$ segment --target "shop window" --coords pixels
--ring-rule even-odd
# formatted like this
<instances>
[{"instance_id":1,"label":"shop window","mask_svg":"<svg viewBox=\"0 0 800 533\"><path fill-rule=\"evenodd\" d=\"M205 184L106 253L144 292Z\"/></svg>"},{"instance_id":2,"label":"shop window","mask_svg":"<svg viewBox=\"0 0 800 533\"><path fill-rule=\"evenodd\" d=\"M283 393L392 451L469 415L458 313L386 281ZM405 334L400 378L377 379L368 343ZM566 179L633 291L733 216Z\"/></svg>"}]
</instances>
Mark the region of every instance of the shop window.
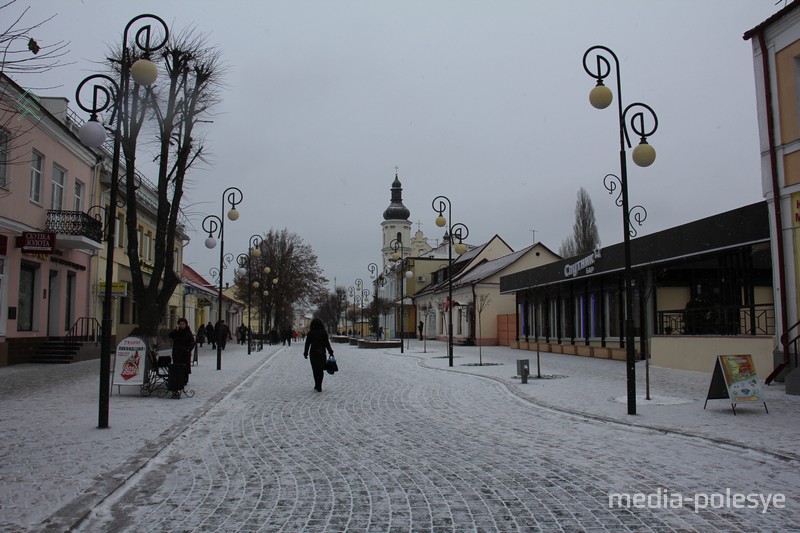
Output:
<instances>
[{"instance_id":1,"label":"shop window","mask_svg":"<svg viewBox=\"0 0 800 533\"><path fill-rule=\"evenodd\" d=\"M75 320L75 296L76 276L76 272L68 272L67 275L66 291L65 314L65 330L69 332Z\"/></svg>"},{"instance_id":2,"label":"shop window","mask_svg":"<svg viewBox=\"0 0 800 533\"><path fill-rule=\"evenodd\" d=\"M119 324L128 324L128 308L130 304L128 297L119 298Z\"/></svg>"},{"instance_id":3,"label":"shop window","mask_svg":"<svg viewBox=\"0 0 800 533\"><path fill-rule=\"evenodd\" d=\"M22 263L20 272L19 291L17 306L17 331L34 331L35 308L40 300L35 297L37 286L37 276L39 268L37 264Z\"/></svg>"}]
</instances>

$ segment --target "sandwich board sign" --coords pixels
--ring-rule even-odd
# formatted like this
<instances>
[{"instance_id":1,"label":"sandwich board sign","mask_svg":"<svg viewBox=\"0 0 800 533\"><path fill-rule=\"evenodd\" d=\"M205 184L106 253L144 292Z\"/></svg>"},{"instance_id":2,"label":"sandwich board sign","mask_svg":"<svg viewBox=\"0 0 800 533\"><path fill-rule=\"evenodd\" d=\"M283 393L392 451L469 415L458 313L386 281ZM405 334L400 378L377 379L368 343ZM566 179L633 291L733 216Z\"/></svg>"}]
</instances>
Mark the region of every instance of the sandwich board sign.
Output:
<instances>
[{"instance_id":1,"label":"sandwich board sign","mask_svg":"<svg viewBox=\"0 0 800 533\"><path fill-rule=\"evenodd\" d=\"M750 353L742 355L719 355L717 358L704 408L705 409L709 399L729 399L735 416L735 408L737 403L741 402L758 401L763 402L767 414L768 410L762 394L761 387Z\"/></svg>"},{"instance_id":2,"label":"sandwich board sign","mask_svg":"<svg viewBox=\"0 0 800 533\"><path fill-rule=\"evenodd\" d=\"M123 339L118 345L116 350L113 375L112 384L118 387L123 386L136 386L141 387L144 383L146 372L145 362L147 355L147 346L143 338L131 336Z\"/></svg>"}]
</instances>

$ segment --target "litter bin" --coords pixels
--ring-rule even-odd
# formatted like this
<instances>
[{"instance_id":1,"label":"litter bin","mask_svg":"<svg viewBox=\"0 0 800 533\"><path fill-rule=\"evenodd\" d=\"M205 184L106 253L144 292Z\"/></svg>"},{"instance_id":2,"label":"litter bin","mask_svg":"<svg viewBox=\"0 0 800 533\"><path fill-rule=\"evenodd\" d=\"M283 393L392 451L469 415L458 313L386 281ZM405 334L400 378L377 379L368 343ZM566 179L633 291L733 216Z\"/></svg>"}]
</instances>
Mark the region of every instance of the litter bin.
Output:
<instances>
[{"instance_id":1,"label":"litter bin","mask_svg":"<svg viewBox=\"0 0 800 533\"><path fill-rule=\"evenodd\" d=\"M523 374L523 367L528 367L526 368L530 369L529 359L518 359L516 363L517 363L517 367L516 374L517 377L521 377Z\"/></svg>"}]
</instances>

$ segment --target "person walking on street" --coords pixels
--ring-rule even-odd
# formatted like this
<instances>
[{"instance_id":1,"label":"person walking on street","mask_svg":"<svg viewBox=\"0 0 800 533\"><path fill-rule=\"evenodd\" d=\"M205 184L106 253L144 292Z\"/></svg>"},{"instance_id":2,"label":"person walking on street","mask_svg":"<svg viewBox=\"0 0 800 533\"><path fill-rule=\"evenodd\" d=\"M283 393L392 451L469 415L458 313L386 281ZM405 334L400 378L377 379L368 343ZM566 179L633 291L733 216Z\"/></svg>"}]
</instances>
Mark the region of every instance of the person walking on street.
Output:
<instances>
[{"instance_id":1,"label":"person walking on street","mask_svg":"<svg viewBox=\"0 0 800 533\"><path fill-rule=\"evenodd\" d=\"M169 371L168 385L173 394L173 398L179 398L181 389L182 391L188 382L188 377L191 372L191 356L195 343L194 336L191 331L185 318L179 318L177 324L177 328L170 332L169 337L173 340L172 357L172 364Z\"/></svg>"},{"instance_id":2,"label":"person walking on street","mask_svg":"<svg viewBox=\"0 0 800 533\"><path fill-rule=\"evenodd\" d=\"M205 334L212 349L216 349L216 332L212 323L209 321L205 329Z\"/></svg>"},{"instance_id":3,"label":"person walking on street","mask_svg":"<svg viewBox=\"0 0 800 533\"><path fill-rule=\"evenodd\" d=\"M217 341L219 345L221 350L225 349L227 341L231 336L229 327L227 325L224 320L221 320L215 329Z\"/></svg>"},{"instance_id":4,"label":"person walking on street","mask_svg":"<svg viewBox=\"0 0 800 533\"><path fill-rule=\"evenodd\" d=\"M309 332L306 338L304 352L304 356L307 360L310 354L310 358L315 385L315 390L320 393L324 375L326 360L327 360L326 353L333 355L333 351L326 331L323 322L318 318L314 318L310 324Z\"/></svg>"},{"instance_id":5,"label":"person walking on street","mask_svg":"<svg viewBox=\"0 0 800 533\"><path fill-rule=\"evenodd\" d=\"M205 342L205 325L201 324L198 329L196 335L196 342L202 349L202 347Z\"/></svg>"}]
</instances>

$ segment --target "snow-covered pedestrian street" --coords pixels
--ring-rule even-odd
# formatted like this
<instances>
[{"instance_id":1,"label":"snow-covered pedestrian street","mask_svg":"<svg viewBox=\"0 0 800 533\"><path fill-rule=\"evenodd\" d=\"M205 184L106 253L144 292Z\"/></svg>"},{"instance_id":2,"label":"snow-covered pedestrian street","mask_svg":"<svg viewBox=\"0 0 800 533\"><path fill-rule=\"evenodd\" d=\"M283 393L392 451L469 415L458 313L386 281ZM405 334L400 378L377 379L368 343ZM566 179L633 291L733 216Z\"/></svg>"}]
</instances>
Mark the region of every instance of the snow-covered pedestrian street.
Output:
<instances>
[{"instance_id":1,"label":"snow-covered pedestrian street","mask_svg":"<svg viewBox=\"0 0 800 533\"><path fill-rule=\"evenodd\" d=\"M639 416L625 414L623 362L542 353L542 367L548 378L523 384L515 376L515 358L536 358L535 353L485 346L479 354L485 365L478 367L478 348L456 347L455 366L448 368L445 343L412 341L407 350L364 350L345 344L334 344L341 372L325 378L322 393L314 392L310 366L302 356L302 345L274 346L248 356L243 346L228 346L221 371L215 371L212 350L204 350L189 382L197 395L179 400L139 397L129 393L112 396L111 429L97 430L92 425L96 412L96 361L55 368L29 365L0 369L3 441L14 444L4 450L1 467L3 499L0 521L5 531L75 528L80 531L349 531L731 531L800 530L800 478L792 427L786 426L800 402L777 387L767 387L769 415L761 404L737 406L736 417L725 402L716 401L703 410L708 375L651 368L652 404L643 399Z\"/></svg>"}]
</instances>

